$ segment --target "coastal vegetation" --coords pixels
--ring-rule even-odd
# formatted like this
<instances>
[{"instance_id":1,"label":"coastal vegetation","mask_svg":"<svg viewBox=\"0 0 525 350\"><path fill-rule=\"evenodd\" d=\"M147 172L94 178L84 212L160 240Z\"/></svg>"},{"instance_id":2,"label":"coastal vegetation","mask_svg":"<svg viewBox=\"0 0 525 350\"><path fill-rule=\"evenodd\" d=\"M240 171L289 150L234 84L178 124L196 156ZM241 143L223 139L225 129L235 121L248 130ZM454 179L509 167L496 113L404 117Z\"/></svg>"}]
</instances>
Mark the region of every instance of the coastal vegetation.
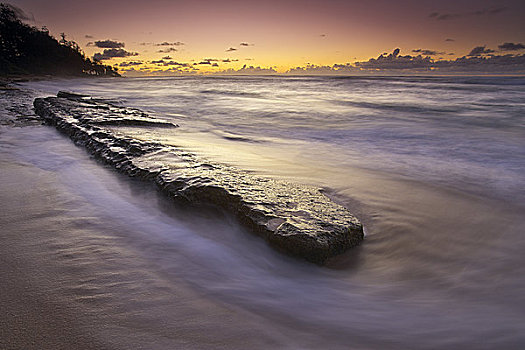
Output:
<instances>
[{"instance_id":1,"label":"coastal vegetation","mask_svg":"<svg viewBox=\"0 0 525 350\"><path fill-rule=\"evenodd\" d=\"M60 41L50 35L46 27L38 28L24 23L17 8L8 4L0 3L0 76L41 76L45 75L60 76L120 76L116 69L110 66L102 64L85 56L78 44L73 41L67 40L65 34L61 33Z\"/></svg>"}]
</instances>

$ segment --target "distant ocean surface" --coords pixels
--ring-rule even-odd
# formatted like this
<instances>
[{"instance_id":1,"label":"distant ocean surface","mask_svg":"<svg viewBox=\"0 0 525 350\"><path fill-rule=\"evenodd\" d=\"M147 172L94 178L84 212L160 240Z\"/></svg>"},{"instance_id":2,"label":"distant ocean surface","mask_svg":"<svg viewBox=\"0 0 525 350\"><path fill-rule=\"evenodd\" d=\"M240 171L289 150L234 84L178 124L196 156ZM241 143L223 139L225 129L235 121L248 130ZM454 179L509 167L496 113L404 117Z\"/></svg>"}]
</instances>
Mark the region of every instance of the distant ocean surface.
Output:
<instances>
[{"instance_id":1,"label":"distant ocean surface","mask_svg":"<svg viewBox=\"0 0 525 350\"><path fill-rule=\"evenodd\" d=\"M278 177L323 188L330 197L346 206L363 221L367 235L363 244L324 269L280 255L228 219L196 216L174 217L154 195L122 185L113 185L114 191L102 190L97 181L131 182L123 176L102 175L97 163L59 150L75 146L48 127L36 127L32 132L39 135L43 146L36 151L30 145L35 136L12 136L20 158L45 170L63 174L65 166L72 175L71 159L82 163L82 181L71 176L63 183L80 198L103 209L89 209L82 215L103 217L96 227L129 227L131 232L124 244L151 264L153 284L160 283L154 273L161 271L165 285L189 284L203 299L243 311L250 320L262 319L256 338L266 339L253 347L350 349L517 349L525 346L525 104L525 77L235 77L183 77L57 80L22 83L39 96L55 95L60 89L84 93L141 109L159 117L175 121L180 127L169 132L135 128L135 137L177 145L208 158L271 177ZM143 308L141 316L160 327L175 321L176 310L157 308L153 312ZM131 280L148 295L154 295L160 306L168 302L142 281ZM207 320L233 332L240 324ZM101 281L96 287L110 294L113 290ZM107 311L118 307L108 300ZM59 161L66 153L69 161ZM197 302L188 296L187 303Z\"/></svg>"}]
</instances>

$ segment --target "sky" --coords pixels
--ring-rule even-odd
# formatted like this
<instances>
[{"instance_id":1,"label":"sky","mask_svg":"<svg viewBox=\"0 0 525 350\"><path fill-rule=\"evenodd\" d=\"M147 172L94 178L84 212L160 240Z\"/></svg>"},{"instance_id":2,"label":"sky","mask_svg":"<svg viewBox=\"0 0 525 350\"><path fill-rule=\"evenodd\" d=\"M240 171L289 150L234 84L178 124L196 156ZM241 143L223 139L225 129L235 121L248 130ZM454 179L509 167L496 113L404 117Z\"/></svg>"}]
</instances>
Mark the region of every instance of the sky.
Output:
<instances>
[{"instance_id":1,"label":"sky","mask_svg":"<svg viewBox=\"0 0 525 350\"><path fill-rule=\"evenodd\" d=\"M217 0L213 1L199 0L188 1L168 0L78 0L74 1L54 0L9 0L8 3L23 10L26 15L26 23L39 27L46 26L56 38L63 31L68 39L76 41L89 57L94 57L107 64L116 65L124 75L198 73L324 73L425 72L457 73L463 71L525 73L525 1L521 0L453 0L402 0L398 1L376 0L363 1L345 0L267 0L263 1Z\"/></svg>"}]
</instances>

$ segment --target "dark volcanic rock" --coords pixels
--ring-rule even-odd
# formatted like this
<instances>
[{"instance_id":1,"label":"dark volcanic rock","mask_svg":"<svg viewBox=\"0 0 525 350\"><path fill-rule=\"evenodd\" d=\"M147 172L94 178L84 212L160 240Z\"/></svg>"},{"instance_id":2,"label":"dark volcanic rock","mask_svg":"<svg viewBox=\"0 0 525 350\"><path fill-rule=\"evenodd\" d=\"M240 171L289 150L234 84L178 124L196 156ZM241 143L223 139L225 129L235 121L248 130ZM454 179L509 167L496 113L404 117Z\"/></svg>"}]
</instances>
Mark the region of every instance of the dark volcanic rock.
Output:
<instances>
[{"instance_id":1,"label":"dark volcanic rock","mask_svg":"<svg viewBox=\"0 0 525 350\"><path fill-rule=\"evenodd\" d=\"M59 97L36 99L34 103L36 112L47 122L68 135L78 144L84 145L91 153L128 175L153 181L171 197L196 205L211 205L225 209L237 216L239 221L267 240L270 244L280 250L316 263L323 263L329 258L339 254L351 247L359 244L363 238L362 224L345 208L333 202L318 190L310 187L253 175L233 167L221 164L213 164L183 150L153 142L146 142L122 136L107 126L136 125L154 127L177 126L166 121L153 118L138 110L116 106L81 95L60 92Z\"/></svg>"}]
</instances>

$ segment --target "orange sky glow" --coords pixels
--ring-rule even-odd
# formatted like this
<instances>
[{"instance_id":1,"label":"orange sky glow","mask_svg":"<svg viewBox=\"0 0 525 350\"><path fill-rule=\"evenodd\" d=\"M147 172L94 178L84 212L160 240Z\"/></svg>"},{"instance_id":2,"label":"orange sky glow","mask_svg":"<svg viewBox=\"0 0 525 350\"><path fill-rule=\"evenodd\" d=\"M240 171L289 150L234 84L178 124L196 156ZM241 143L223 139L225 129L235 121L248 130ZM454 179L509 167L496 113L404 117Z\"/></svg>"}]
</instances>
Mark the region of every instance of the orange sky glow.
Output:
<instances>
[{"instance_id":1,"label":"orange sky glow","mask_svg":"<svg viewBox=\"0 0 525 350\"><path fill-rule=\"evenodd\" d=\"M252 73L269 72L285 73L296 67L346 65L354 67L356 62L364 62L399 48L399 55L428 56L433 60L454 60L469 54L475 47L485 47L478 56L495 55L524 55L525 51L520 45L525 42L525 27L522 16L525 11L525 4L522 0L494 1L429 1L425 0L386 1L296 0L240 1L236 0L218 1L119 0L113 1L13 0L8 2L22 9L30 18L26 23L40 27L45 25L56 38L62 32L81 45L87 56L101 59L104 63L117 66L123 75L148 75L188 73L233 72L253 66Z\"/></svg>"}]
</instances>

